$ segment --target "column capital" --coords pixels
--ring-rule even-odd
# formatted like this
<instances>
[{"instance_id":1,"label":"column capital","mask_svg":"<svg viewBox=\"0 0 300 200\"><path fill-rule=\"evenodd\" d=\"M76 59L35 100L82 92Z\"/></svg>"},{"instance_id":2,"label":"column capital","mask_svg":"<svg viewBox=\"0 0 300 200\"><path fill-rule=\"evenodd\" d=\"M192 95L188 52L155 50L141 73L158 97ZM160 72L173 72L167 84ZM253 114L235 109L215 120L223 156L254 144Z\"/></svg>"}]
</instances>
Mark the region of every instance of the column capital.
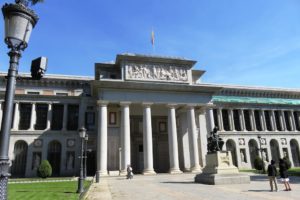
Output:
<instances>
[{"instance_id":1,"label":"column capital","mask_svg":"<svg viewBox=\"0 0 300 200\"><path fill-rule=\"evenodd\" d=\"M108 101L98 100L97 103L98 106L107 106L109 102Z\"/></svg>"},{"instance_id":2,"label":"column capital","mask_svg":"<svg viewBox=\"0 0 300 200\"><path fill-rule=\"evenodd\" d=\"M122 101L121 103L120 101L120 106L124 107L122 106L128 106L132 103L128 101Z\"/></svg>"},{"instance_id":3,"label":"column capital","mask_svg":"<svg viewBox=\"0 0 300 200\"><path fill-rule=\"evenodd\" d=\"M189 108L194 108L198 105L196 104L186 104L186 107Z\"/></svg>"},{"instance_id":4,"label":"column capital","mask_svg":"<svg viewBox=\"0 0 300 200\"><path fill-rule=\"evenodd\" d=\"M170 104L165 105L169 108L175 108L179 105L177 104L170 103Z\"/></svg>"},{"instance_id":5,"label":"column capital","mask_svg":"<svg viewBox=\"0 0 300 200\"><path fill-rule=\"evenodd\" d=\"M149 107L154 104L151 102L144 102L141 104L145 107Z\"/></svg>"}]
</instances>

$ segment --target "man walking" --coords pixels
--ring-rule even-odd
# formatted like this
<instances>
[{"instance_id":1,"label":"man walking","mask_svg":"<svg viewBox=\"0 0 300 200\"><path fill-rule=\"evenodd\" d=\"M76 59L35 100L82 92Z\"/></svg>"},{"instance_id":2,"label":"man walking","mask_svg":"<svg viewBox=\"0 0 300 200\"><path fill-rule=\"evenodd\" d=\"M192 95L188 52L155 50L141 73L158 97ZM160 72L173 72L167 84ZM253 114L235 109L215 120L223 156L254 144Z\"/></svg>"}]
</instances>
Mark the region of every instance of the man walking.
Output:
<instances>
[{"instance_id":1,"label":"man walking","mask_svg":"<svg viewBox=\"0 0 300 200\"><path fill-rule=\"evenodd\" d=\"M268 170L268 176L271 189L271 193L273 190L273 183L274 181L275 189L276 193L278 190L276 177L277 175L277 170L275 165L275 161L273 160L271 160L271 162L268 166L267 172Z\"/></svg>"}]
</instances>

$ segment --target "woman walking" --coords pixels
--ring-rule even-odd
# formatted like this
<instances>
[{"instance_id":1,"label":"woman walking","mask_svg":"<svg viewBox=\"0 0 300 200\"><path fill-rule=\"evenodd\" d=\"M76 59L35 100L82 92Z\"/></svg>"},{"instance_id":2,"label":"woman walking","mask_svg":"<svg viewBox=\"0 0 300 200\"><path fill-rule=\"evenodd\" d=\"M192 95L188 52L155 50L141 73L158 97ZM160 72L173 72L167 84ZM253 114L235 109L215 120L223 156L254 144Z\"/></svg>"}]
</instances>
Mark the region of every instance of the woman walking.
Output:
<instances>
[{"instance_id":1,"label":"woman walking","mask_svg":"<svg viewBox=\"0 0 300 200\"><path fill-rule=\"evenodd\" d=\"M287 191L291 191L291 188L289 182L288 174L287 172L288 168L286 162L282 159L280 159L279 162L279 170L281 178L281 180L282 180L284 184L286 189L284 190Z\"/></svg>"}]
</instances>

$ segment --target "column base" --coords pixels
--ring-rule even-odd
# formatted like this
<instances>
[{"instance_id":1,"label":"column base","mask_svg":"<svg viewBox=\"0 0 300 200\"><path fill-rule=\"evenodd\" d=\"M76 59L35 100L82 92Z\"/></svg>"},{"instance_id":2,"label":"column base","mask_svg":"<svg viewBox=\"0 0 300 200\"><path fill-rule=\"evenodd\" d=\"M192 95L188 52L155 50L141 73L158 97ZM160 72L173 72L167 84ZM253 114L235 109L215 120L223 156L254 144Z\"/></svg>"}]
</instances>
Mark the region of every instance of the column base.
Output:
<instances>
[{"instance_id":1,"label":"column base","mask_svg":"<svg viewBox=\"0 0 300 200\"><path fill-rule=\"evenodd\" d=\"M154 175L157 173L153 170L145 170L141 173L144 175Z\"/></svg>"},{"instance_id":2,"label":"column base","mask_svg":"<svg viewBox=\"0 0 300 200\"><path fill-rule=\"evenodd\" d=\"M192 167L191 166L190 172L193 173L198 173L202 172L200 165Z\"/></svg>"},{"instance_id":3,"label":"column base","mask_svg":"<svg viewBox=\"0 0 300 200\"><path fill-rule=\"evenodd\" d=\"M170 169L169 172L171 174L182 174L183 172L179 169Z\"/></svg>"},{"instance_id":4,"label":"column base","mask_svg":"<svg viewBox=\"0 0 300 200\"><path fill-rule=\"evenodd\" d=\"M106 171L96 171L96 182L99 182L101 178L101 177L105 177L108 176L108 172Z\"/></svg>"}]
</instances>

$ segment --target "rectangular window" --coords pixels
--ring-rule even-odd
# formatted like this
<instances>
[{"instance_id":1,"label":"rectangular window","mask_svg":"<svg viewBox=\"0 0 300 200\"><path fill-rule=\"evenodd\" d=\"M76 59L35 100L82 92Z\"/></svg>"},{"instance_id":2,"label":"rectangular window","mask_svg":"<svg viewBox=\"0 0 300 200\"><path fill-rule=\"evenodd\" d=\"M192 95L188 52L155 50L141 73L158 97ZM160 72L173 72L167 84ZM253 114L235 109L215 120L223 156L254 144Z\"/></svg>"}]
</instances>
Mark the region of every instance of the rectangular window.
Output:
<instances>
[{"instance_id":1,"label":"rectangular window","mask_svg":"<svg viewBox=\"0 0 300 200\"><path fill-rule=\"evenodd\" d=\"M265 110L264 113L265 117L266 127L268 131L272 131L272 129L270 117L270 111Z\"/></svg>"},{"instance_id":2,"label":"rectangular window","mask_svg":"<svg viewBox=\"0 0 300 200\"><path fill-rule=\"evenodd\" d=\"M260 115L259 110L255 110L254 113L256 127L258 131L262 131L262 128L260 119Z\"/></svg>"},{"instance_id":3,"label":"rectangular window","mask_svg":"<svg viewBox=\"0 0 300 200\"><path fill-rule=\"evenodd\" d=\"M69 130L77 130L78 128L78 123L79 109L79 105L68 105L68 112L67 117L68 115L67 128Z\"/></svg>"},{"instance_id":4,"label":"rectangular window","mask_svg":"<svg viewBox=\"0 0 300 200\"><path fill-rule=\"evenodd\" d=\"M218 127L219 127L218 120L218 118L217 109L213 109L213 116L214 120L213 118L215 126Z\"/></svg>"},{"instance_id":5,"label":"rectangular window","mask_svg":"<svg viewBox=\"0 0 300 200\"><path fill-rule=\"evenodd\" d=\"M287 130L290 131L292 130L290 124L289 117L289 113L288 112L290 111L284 111L284 116Z\"/></svg>"},{"instance_id":6,"label":"rectangular window","mask_svg":"<svg viewBox=\"0 0 300 200\"><path fill-rule=\"evenodd\" d=\"M93 112L86 112L85 115L85 126L87 130L94 130L95 126L95 113Z\"/></svg>"},{"instance_id":7,"label":"rectangular window","mask_svg":"<svg viewBox=\"0 0 300 200\"><path fill-rule=\"evenodd\" d=\"M294 112L294 119L296 127L296 130L300 131L299 117L299 112L295 111Z\"/></svg>"},{"instance_id":8,"label":"rectangular window","mask_svg":"<svg viewBox=\"0 0 300 200\"><path fill-rule=\"evenodd\" d=\"M36 107L36 120L35 129L38 130L42 130L46 129L47 124L47 120L48 106L47 104L37 104Z\"/></svg>"},{"instance_id":9,"label":"rectangular window","mask_svg":"<svg viewBox=\"0 0 300 200\"><path fill-rule=\"evenodd\" d=\"M109 112L109 125L116 125L117 123L117 113L115 112Z\"/></svg>"},{"instance_id":10,"label":"rectangular window","mask_svg":"<svg viewBox=\"0 0 300 200\"><path fill-rule=\"evenodd\" d=\"M19 130L28 130L30 128L31 112L32 108L32 104L26 103L21 103L19 106L20 113Z\"/></svg>"},{"instance_id":11,"label":"rectangular window","mask_svg":"<svg viewBox=\"0 0 300 200\"><path fill-rule=\"evenodd\" d=\"M233 110L233 115L235 128L237 131L241 131L241 126L240 121L239 114L238 110Z\"/></svg>"},{"instance_id":12,"label":"rectangular window","mask_svg":"<svg viewBox=\"0 0 300 200\"><path fill-rule=\"evenodd\" d=\"M280 116L279 111L275 110L277 111L274 111L275 119L276 123L276 127L278 131L282 131L283 129L281 126L280 120Z\"/></svg>"},{"instance_id":13,"label":"rectangular window","mask_svg":"<svg viewBox=\"0 0 300 200\"><path fill-rule=\"evenodd\" d=\"M248 131L252 131L251 127L250 118L250 112L251 111L247 110L242 111L244 112L244 117L246 129Z\"/></svg>"},{"instance_id":14,"label":"rectangular window","mask_svg":"<svg viewBox=\"0 0 300 200\"><path fill-rule=\"evenodd\" d=\"M223 127L225 131L230 131L229 118L228 110L223 109L222 112L223 123Z\"/></svg>"},{"instance_id":15,"label":"rectangular window","mask_svg":"<svg viewBox=\"0 0 300 200\"><path fill-rule=\"evenodd\" d=\"M63 122L64 106L65 105L59 104L53 104L52 109L52 117L51 130L61 130L62 128Z\"/></svg>"}]
</instances>

